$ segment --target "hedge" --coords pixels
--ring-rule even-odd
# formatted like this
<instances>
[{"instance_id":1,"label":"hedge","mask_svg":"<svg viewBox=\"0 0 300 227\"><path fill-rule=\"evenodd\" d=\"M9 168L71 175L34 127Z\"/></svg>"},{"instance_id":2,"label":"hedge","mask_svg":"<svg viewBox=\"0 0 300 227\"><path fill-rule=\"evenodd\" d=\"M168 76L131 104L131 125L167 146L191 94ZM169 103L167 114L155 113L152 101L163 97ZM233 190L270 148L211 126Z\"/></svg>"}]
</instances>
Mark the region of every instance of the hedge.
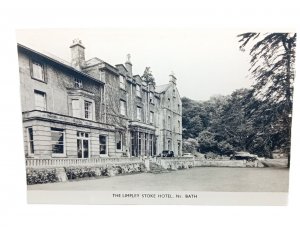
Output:
<instances>
[{"instance_id":1,"label":"hedge","mask_svg":"<svg viewBox=\"0 0 300 227\"><path fill-rule=\"evenodd\" d=\"M26 175L27 173L27 183L28 185L39 184L50 183L57 182L58 180L56 174L56 170L54 169L37 169L39 170L32 169L28 169Z\"/></svg>"},{"instance_id":2,"label":"hedge","mask_svg":"<svg viewBox=\"0 0 300 227\"><path fill-rule=\"evenodd\" d=\"M144 163L129 163L131 164L110 165L106 166L94 167L79 167L81 166L66 167L64 168L68 179L69 180L92 177L103 176L113 176L121 174L134 173L143 172L145 171L145 167ZM37 184L41 184L48 183L57 182L58 180L56 173L56 169L27 169L27 185Z\"/></svg>"}]
</instances>

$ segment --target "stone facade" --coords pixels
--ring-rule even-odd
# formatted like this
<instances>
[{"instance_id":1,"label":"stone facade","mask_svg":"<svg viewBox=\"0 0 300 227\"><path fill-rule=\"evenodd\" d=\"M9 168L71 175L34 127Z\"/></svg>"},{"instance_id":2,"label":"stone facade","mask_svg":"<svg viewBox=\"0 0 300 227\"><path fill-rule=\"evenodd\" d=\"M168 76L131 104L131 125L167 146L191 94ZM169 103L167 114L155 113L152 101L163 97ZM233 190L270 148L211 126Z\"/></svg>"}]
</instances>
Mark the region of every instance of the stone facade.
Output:
<instances>
[{"instance_id":1,"label":"stone facade","mask_svg":"<svg viewBox=\"0 0 300 227\"><path fill-rule=\"evenodd\" d=\"M58 158L78 158L125 157L157 156L164 150L172 150L176 156L181 156L182 152L181 100L176 85L176 78L171 74L169 84L158 86L144 83L140 75L134 75L131 61L129 57L124 65L120 64L113 66L97 58L85 60L85 48L80 40L74 40L71 46L71 64L56 57L34 50L18 43L18 55L21 86L21 100L22 104L25 154L27 158L47 159Z\"/></svg>"}]
</instances>

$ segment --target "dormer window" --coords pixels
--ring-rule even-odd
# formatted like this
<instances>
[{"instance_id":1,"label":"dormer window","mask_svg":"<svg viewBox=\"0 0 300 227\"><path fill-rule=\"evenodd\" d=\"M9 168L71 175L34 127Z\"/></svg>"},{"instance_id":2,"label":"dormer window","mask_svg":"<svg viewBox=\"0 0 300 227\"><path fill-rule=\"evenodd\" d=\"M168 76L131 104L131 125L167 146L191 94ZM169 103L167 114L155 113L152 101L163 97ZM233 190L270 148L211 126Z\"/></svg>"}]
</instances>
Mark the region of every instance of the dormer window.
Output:
<instances>
[{"instance_id":1,"label":"dormer window","mask_svg":"<svg viewBox=\"0 0 300 227\"><path fill-rule=\"evenodd\" d=\"M82 80L75 77L74 80L74 87L77 88L82 88L83 87Z\"/></svg>"},{"instance_id":2,"label":"dormer window","mask_svg":"<svg viewBox=\"0 0 300 227\"><path fill-rule=\"evenodd\" d=\"M140 85L136 85L136 96L141 97L141 86Z\"/></svg>"},{"instance_id":3,"label":"dormer window","mask_svg":"<svg viewBox=\"0 0 300 227\"><path fill-rule=\"evenodd\" d=\"M125 77L120 75L119 79L120 77L120 88L125 90Z\"/></svg>"}]
</instances>

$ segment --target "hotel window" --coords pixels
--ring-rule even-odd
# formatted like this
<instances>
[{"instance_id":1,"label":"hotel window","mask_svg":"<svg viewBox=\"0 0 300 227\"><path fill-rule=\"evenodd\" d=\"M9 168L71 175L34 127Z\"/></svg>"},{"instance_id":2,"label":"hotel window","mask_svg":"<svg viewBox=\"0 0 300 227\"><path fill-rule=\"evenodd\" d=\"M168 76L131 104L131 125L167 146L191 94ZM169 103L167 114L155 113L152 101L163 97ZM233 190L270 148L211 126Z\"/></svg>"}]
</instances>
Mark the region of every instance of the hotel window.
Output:
<instances>
[{"instance_id":1,"label":"hotel window","mask_svg":"<svg viewBox=\"0 0 300 227\"><path fill-rule=\"evenodd\" d=\"M167 121L168 125L168 129L172 130L171 129L171 118L172 117L168 116L168 123Z\"/></svg>"},{"instance_id":2,"label":"hotel window","mask_svg":"<svg viewBox=\"0 0 300 227\"><path fill-rule=\"evenodd\" d=\"M123 76L118 77L120 78L120 88L124 89L125 91L125 77Z\"/></svg>"},{"instance_id":3,"label":"hotel window","mask_svg":"<svg viewBox=\"0 0 300 227\"><path fill-rule=\"evenodd\" d=\"M154 123L154 112L150 112L150 118L149 116L150 123Z\"/></svg>"},{"instance_id":4,"label":"hotel window","mask_svg":"<svg viewBox=\"0 0 300 227\"><path fill-rule=\"evenodd\" d=\"M126 102L124 100L120 100L120 114L124 116L126 115Z\"/></svg>"},{"instance_id":5,"label":"hotel window","mask_svg":"<svg viewBox=\"0 0 300 227\"><path fill-rule=\"evenodd\" d=\"M46 93L40 91L34 90L35 102L35 109L37 110L46 111Z\"/></svg>"},{"instance_id":6,"label":"hotel window","mask_svg":"<svg viewBox=\"0 0 300 227\"><path fill-rule=\"evenodd\" d=\"M178 153L179 154L181 146L181 142L178 142L178 148L177 146L178 151L177 149Z\"/></svg>"},{"instance_id":7,"label":"hotel window","mask_svg":"<svg viewBox=\"0 0 300 227\"><path fill-rule=\"evenodd\" d=\"M84 101L84 118L87 119L92 120L92 102L86 101Z\"/></svg>"},{"instance_id":8,"label":"hotel window","mask_svg":"<svg viewBox=\"0 0 300 227\"><path fill-rule=\"evenodd\" d=\"M75 77L74 80L74 87L77 88L82 88L83 86L82 80Z\"/></svg>"},{"instance_id":9,"label":"hotel window","mask_svg":"<svg viewBox=\"0 0 300 227\"><path fill-rule=\"evenodd\" d=\"M137 107L137 120L140 120L141 122L142 118L142 108L141 107Z\"/></svg>"},{"instance_id":10,"label":"hotel window","mask_svg":"<svg viewBox=\"0 0 300 227\"><path fill-rule=\"evenodd\" d=\"M52 153L54 154L63 155L64 153L64 131L63 129L51 128L51 135Z\"/></svg>"},{"instance_id":11,"label":"hotel window","mask_svg":"<svg viewBox=\"0 0 300 227\"><path fill-rule=\"evenodd\" d=\"M136 151L135 147L136 149L135 142L135 133L131 132L130 135L131 133L131 155L133 156L137 156Z\"/></svg>"},{"instance_id":12,"label":"hotel window","mask_svg":"<svg viewBox=\"0 0 300 227\"><path fill-rule=\"evenodd\" d=\"M30 128L27 128L28 144L28 154L32 154L33 156L34 152L34 146L33 135L33 131L32 127L28 127Z\"/></svg>"},{"instance_id":13,"label":"hotel window","mask_svg":"<svg viewBox=\"0 0 300 227\"><path fill-rule=\"evenodd\" d=\"M138 154L141 155L142 141L142 133L140 132L138 132Z\"/></svg>"},{"instance_id":14,"label":"hotel window","mask_svg":"<svg viewBox=\"0 0 300 227\"><path fill-rule=\"evenodd\" d=\"M136 85L136 96L141 97L141 86L140 85Z\"/></svg>"},{"instance_id":15,"label":"hotel window","mask_svg":"<svg viewBox=\"0 0 300 227\"><path fill-rule=\"evenodd\" d=\"M82 132L78 131L77 134L77 157L80 158L89 158L90 156L89 133L85 132Z\"/></svg>"},{"instance_id":16,"label":"hotel window","mask_svg":"<svg viewBox=\"0 0 300 227\"><path fill-rule=\"evenodd\" d=\"M171 140L168 140L167 147L169 151L172 149L172 145L171 147L172 143L171 145Z\"/></svg>"},{"instance_id":17,"label":"hotel window","mask_svg":"<svg viewBox=\"0 0 300 227\"><path fill-rule=\"evenodd\" d=\"M181 124L179 120L178 123L178 132L180 132Z\"/></svg>"},{"instance_id":18,"label":"hotel window","mask_svg":"<svg viewBox=\"0 0 300 227\"><path fill-rule=\"evenodd\" d=\"M169 97L168 99L168 102L167 103L169 109L171 105L171 101Z\"/></svg>"},{"instance_id":19,"label":"hotel window","mask_svg":"<svg viewBox=\"0 0 300 227\"><path fill-rule=\"evenodd\" d=\"M144 135L144 143L145 155L148 156L149 155L148 150L148 135L146 132Z\"/></svg>"},{"instance_id":20,"label":"hotel window","mask_svg":"<svg viewBox=\"0 0 300 227\"><path fill-rule=\"evenodd\" d=\"M33 61L31 63L31 70L32 76L33 78L41 81L45 81L45 77L44 66L41 64L37 62Z\"/></svg>"},{"instance_id":21,"label":"hotel window","mask_svg":"<svg viewBox=\"0 0 300 227\"><path fill-rule=\"evenodd\" d=\"M149 148L150 156L153 156L153 136L151 133L149 136Z\"/></svg>"},{"instance_id":22,"label":"hotel window","mask_svg":"<svg viewBox=\"0 0 300 227\"><path fill-rule=\"evenodd\" d=\"M107 153L107 136L103 135L99 135L99 139L100 151L100 155L106 155Z\"/></svg>"},{"instance_id":23,"label":"hotel window","mask_svg":"<svg viewBox=\"0 0 300 227\"><path fill-rule=\"evenodd\" d=\"M72 99L72 115L73 117L77 117L80 118L81 116L80 100L78 99Z\"/></svg>"},{"instance_id":24,"label":"hotel window","mask_svg":"<svg viewBox=\"0 0 300 227\"><path fill-rule=\"evenodd\" d=\"M153 93L150 92L149 95L149 102L153 104L154 102L154 97Z\"/></svg>"},{"instance_id":25,"label":"hotel window","mask_svg":"<svg viewBox=\"0 0 300 227\"><path fill-rule=\"evenodd\" d=\"M116 146L117 150L122 150L122 144L123 136L121 132L116 132Z\"/></svg>"}]
</instances>

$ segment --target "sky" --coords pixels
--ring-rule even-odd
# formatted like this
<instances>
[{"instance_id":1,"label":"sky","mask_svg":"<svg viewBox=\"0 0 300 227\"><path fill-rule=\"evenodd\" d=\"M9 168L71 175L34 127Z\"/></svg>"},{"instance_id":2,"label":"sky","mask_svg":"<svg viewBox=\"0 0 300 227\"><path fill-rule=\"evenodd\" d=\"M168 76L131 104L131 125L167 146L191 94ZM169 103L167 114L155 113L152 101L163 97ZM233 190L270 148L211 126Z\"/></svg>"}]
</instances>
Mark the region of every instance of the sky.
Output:
<instances>
[{"instance_id":1,"label":"sky","mask_svg":"<svg viewBox=\"0 0 300 227\"><path fill-rule=\"evenodd\" d=\"M220 95L229 95L235 90L241 88L249 88L253 82L249 76L249 52L240 52L237 35L246 31L235 30L185 29L162 28L158 29L151 29L133 28L127 29L123 28L117 29L118 28L105 29L25 29L16 31L17 38L17 42L36 49L46 51L66 61L70 61L70 51L69 47L73 39L79 38L85 46L85 54L86 60L97 57L112 65L125 63L127 54L131 54L131 61L133 65L133 74L143 75L145 67L150 67L158 85L164 84L168 83L170 73L174 72L177 79L177 85L181 97L187 97L196 100L208 100L211 96Z\"/></svg>"}]
</instances>

